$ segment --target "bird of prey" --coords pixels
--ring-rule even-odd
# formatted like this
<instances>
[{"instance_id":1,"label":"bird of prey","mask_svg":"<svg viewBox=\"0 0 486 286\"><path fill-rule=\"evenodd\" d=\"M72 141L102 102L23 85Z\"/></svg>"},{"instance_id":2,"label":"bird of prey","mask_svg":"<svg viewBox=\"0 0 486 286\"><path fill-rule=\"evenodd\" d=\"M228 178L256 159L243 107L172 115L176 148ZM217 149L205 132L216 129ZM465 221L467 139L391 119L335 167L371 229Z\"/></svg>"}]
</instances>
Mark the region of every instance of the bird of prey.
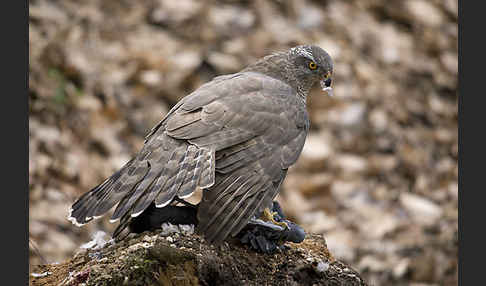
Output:
<instances>
[{"instance_id":1,"label":"bird of prey","mask_svg":"<svg viewBox=\"0 0 486 286\"><path fill-rule=\"evenodd\" d=\"M121 221L113 236L117 236L122 228L127 226L131 219L138 216L152 204L159 208L168 206L191 196L198 186L202 189L202 199L197 208L197 223L196 232L203 235L208 242L218 245L229 236L235 236L252 220L263 213L266 220L278 224L272 217L272 205L290 166L296 162L303 148L310 124L306 104L306 98L312 86L319 82L328 95L332 95L331 82L333 63L329 54L318 46L310 45L301 45L282 52L276 52L260 59L237 73L219 76L201 86L178 102L145 138L143 148L119 170L93 189L81 196L72 206L68 218L75 224L79 226L103 215L117 204L110 222Z\"/></svg>"}]
</instances>

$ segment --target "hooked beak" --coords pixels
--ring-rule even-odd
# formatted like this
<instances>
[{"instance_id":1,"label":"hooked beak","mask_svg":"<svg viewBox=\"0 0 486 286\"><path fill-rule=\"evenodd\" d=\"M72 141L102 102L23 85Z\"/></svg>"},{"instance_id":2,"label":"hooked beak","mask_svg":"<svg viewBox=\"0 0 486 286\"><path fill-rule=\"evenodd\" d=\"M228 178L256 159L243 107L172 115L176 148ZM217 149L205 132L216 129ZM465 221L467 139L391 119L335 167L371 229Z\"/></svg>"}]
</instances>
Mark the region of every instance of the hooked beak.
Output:
<instances>
[{"instance_id":1,"label":"hooked beak","mask_svg":"<svg viewBox=\"0 0 486 286\"><path fill-rule=\"evenodd\" d=\"M322 79L320 82L320 84L323 90L327 92L328 96L332 97L333 95L333 91L331 85L331 79L330 77L326 79Z\"/></svg>"}]
</instances>

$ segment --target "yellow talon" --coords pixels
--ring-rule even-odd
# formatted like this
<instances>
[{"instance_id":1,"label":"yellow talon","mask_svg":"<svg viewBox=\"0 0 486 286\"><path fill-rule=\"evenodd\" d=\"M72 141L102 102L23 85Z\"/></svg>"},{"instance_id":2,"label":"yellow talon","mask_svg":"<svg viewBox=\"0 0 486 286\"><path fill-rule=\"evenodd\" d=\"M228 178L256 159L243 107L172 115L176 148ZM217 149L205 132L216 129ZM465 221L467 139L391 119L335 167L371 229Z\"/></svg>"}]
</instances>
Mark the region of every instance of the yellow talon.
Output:
<instances>
[{"instance_id":1,"label":"yellow talon","mask_svg":"<svg viewBox=\"0 0 486 286\"><path fill-rule=\"evenodd\" d=\"M269 221L276 225L278 225L284 228L285 229L289 229L288 225L284 222L278 222L274 220L274 215L278 214L276 213L278 212L271 212L269 208L265 208L263 212L263 219L264 217L265 221Z\"/></svg>"}]
</instances>

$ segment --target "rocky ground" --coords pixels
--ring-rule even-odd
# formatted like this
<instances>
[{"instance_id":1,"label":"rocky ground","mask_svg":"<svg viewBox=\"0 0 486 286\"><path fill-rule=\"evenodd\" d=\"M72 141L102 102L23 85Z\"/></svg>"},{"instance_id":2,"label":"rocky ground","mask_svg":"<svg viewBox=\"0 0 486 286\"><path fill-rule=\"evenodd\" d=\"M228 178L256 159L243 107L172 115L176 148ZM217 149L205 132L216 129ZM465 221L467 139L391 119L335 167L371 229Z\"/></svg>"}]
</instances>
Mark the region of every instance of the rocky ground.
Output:
<instances>
[{"instance_id":1,"label":"rocky ground","mask_svg":"<svg viewBox=\"0 0 486 286\"><path fill-rule=\"evenodd\" d=\"M314 43L328 51L335 61L333 80L335 97L329 98L316 86L308 99L311 122L311 131L300 159L290 170L278 199L287 215L310 233L322 233L333 256L356 269L370 285L457 285L458 217L457 48L457 0L419 0L395 1L376 0L200 1L193 0L86 1L30 0L29 5L29 211L30 265L68 260L98 230L109 232L115 228L104 218L80 228L73 226L66 218L70 204L79 196L109 176L141 148L144 136L179 99L216 75L234 72L271 51L305 43Z\"/></svg>"},{"instance_id":2,"label":"rocky ground","mask_svg":"<svg viewBox=\"0 0 486 286\"><path fill-rule=\"evenodd\" d=\"M135 235L131 234L122 241L116 243L104 240L102 232L92 241L83 246L72 258L62 263L35 266L29 281L31 286L50 285L115 285L155 285L174 286L219 285L255 285L296 286L300 285L345 286L366 286L366 283L355 270L334 258L327 249L325 239L320 235L310 235L300 244L288 243L286 248L270 254L257 253L240 244L236 241L225 243L217 247L207 244L201 237L190 232L188 227L183 233L171 226L170 228Z\"/></svg>"}]
</instances>

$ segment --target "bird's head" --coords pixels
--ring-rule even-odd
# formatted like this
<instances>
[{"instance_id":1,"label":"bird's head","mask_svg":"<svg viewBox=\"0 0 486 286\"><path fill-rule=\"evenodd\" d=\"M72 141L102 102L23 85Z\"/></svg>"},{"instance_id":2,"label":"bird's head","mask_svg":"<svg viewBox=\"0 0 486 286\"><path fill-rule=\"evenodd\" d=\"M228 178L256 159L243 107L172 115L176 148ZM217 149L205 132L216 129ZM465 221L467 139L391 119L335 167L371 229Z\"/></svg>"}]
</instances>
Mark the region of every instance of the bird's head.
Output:
<instances>
[{"instance_id":1,"label":"bird's head","mask_svg":"<svg viewBox=\"0 0 486 286\"><path fill-rule=\"evenodd\" d=\"M262 73L281 80L293 87L301 97L305 98L314 84L320 82L324 91L327 91L328 95L332 96L331 80L333 69L333 62L329 54L318 46L310 45L300 45L292 48L284 52L276 52L261 59L244 69L242 72L249 71Z\"/></svg>"},{"instance_id":2,"label":"bird's head","mask_svg":"<svg viewBox=\"0 0 486 286\"><path fill-rule=\"evenodd\" d=\"M331 88L333 68L333 62L329 54L320 47L312 45L302 45L291 48L288 52L288 70L287 72L293 75L298 83L300 88L307 92L308 92L315 83L319 82L323 90L327 92L329 96L332 96L332 88Z\"/></svg>"}]
</instances>

